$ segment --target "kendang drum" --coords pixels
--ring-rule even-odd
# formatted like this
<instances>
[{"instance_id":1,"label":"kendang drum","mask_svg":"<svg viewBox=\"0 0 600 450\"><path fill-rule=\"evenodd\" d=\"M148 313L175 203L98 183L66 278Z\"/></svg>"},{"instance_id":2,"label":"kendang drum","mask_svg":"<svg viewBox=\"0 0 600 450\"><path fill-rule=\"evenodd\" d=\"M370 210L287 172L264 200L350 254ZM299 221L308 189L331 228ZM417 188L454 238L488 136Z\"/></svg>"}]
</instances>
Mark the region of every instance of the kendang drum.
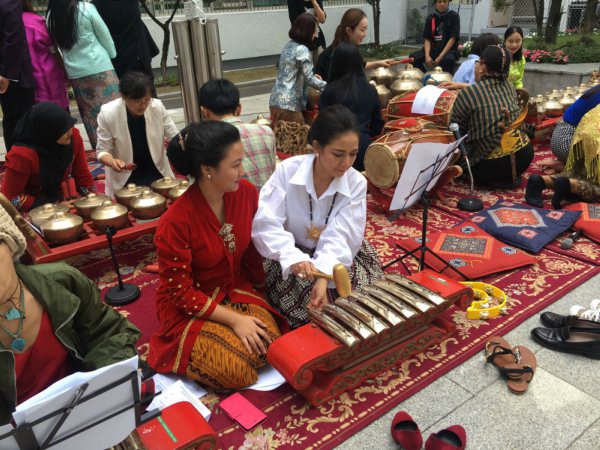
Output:
<instances>
[{"instance_id":1,"label":"kendang drum","mask_svg":"<svg viewBox=\"0 0 600 450\"><path fill-rule=\"evenodd\" d=\"M402 172L406 160L413 144L418 143L438 143L449 144L455 140L454 136L451 132L437 129L424 129L417 133L407 133L403 131L397 131L386 134L372 143L367 149L364 160L364 164L367 177L373 185L379 188L389 188L395 185L398 181Z\"/></svg>"},{"instance_id":2,"label":"kendang drum","mask_svg":"<svg viewBox=\"0 0 600 450\"><path fill-rule=\"evenodd\" d=\"M446 128L449 126L452 108L457 95L457 91L444 90L437 100L432 114L423 114L411 112L414 101L418 92L411 92L394 97L388 104L387 115L387 119L397 119L411 117L421 117L426 120L433 122L438 128Z\"/></svg>"},{"instance_id":3,"label":"kendang drum","mask_svg":"<svg viewBox=\"0 0 600 450\"><path fill-rule=\"evenodd\" d=\"M437 128L434 123L424 119L420 117L413 117L409 118L398 119L392 120L386 123L384 127L384 133L389 133L395 131L403 131L407 133L413 133L420 132L424 129L435 129Z\"/></svg>"}]
</instances>

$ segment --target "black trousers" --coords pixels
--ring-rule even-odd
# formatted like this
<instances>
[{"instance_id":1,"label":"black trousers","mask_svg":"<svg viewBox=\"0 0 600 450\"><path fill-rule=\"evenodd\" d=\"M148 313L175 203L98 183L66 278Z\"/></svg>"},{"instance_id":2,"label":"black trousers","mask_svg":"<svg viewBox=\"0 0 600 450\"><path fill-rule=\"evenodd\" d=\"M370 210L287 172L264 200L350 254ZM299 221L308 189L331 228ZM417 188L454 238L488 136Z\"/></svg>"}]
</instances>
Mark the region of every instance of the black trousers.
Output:
<instances>
[{"instance_id":1,"label":"black trousers","mask_svg":"<svg viewBox=\"0 0 600 450\"><path fill-rule=\"evenodd\" d=\"M484 186L505 185L509 187L517 180L513 180L512 172L511 157L508 155L500 158L488 160L484 160L472 167L473 176L476 184ZM518 177L527 170L533 159L534 155L533 143L530 143L514 154L515 158L516 176Z\"/></svg>"},{"instance_id":2,"label":"black trousers","mask_svg":"<svg viewBox=\"0 0 600 450\"><path fill-rule=\"evenodd\" d=\"M13 131L21 117L34 105L34 88L20 88L18 83L10 82L6 92L0 95L0 102L3 114L2 124L3 130L3 136L6 147L7 153L13 145Z\"/></svg>"},{"instance_id":3,"label":"black trousers","mask_svg":"<svg viewBox=\"0 0 600 450\"><path fill-rule=\"evenodd\" d=\"M450 73L454 73L454 69L457 58L457 55L453 51L449 51L441 60L439 64L443 71ZM414 59L413 66L425 72L434 69L432 68L425 68L425 54L424 49L421 49L409 55L410 57ZM439 55L439 53L435 54L433 50L429 53L433 60Z\"/></svg>"}]
</instances>

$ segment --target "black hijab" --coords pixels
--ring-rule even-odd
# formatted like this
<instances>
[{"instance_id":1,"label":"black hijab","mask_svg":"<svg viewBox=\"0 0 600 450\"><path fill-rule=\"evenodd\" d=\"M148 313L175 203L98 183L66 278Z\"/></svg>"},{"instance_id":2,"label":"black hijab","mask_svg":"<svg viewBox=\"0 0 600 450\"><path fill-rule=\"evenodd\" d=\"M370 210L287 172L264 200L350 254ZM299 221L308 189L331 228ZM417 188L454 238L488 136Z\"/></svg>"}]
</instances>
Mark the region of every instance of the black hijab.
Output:
<instances>
[{"instance_id":1,"label":"black hijab","mask_svg":"<svg viewBox=\"0 0 600 450\"><path fill-rule=\"evenodd\" d=\"M40 183L43 195L50 201L57 201L60 197L60 187L65 171L73 159L73 152L72 143L68 145L60 145L56 141L74 126L77 120L72 117L60 106L51 102L43 102L33 106L19 121L16 126L13 134L14 144L30 148L37 152L39 156L40 176Z\"/></svg>"}]
</instances>

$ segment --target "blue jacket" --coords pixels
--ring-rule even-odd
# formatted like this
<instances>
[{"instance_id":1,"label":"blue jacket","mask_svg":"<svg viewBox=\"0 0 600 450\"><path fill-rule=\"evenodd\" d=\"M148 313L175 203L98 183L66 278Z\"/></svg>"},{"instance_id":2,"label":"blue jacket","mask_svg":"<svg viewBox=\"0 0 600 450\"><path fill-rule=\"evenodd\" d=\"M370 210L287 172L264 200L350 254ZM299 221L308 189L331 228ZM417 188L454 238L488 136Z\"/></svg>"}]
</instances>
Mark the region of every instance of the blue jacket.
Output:
<instances>
[{"instance_id":1,"label":"blue jacket","mask_svg":"<svg viewBox=\"0 0 600 450\"><path fill-rule=\"evenodd\" d=\"M76 79L96 74L110 70L114 70L111 59L116 57L116 49L108 29L97 11L96 7L92 4L79 1L77 15L78 38L74 46L69 50L61 49L65 65L69 79ZM63 12L53 11L51 13L61 14Z\"/></svg>"},{"instance_id":2,"label":"blue jacket","mask_svg":"<svg viewBox=\"0 0 600 450\"><path fill-rule=\"evenodd\" d=\"M477 55L473 54L469 54L466 61L461 64L455 73L453 77L453 82L458 82L470 84L474 84L475 82L474 69L475 63L481 58Z\"/></svg>"}]
</instances>

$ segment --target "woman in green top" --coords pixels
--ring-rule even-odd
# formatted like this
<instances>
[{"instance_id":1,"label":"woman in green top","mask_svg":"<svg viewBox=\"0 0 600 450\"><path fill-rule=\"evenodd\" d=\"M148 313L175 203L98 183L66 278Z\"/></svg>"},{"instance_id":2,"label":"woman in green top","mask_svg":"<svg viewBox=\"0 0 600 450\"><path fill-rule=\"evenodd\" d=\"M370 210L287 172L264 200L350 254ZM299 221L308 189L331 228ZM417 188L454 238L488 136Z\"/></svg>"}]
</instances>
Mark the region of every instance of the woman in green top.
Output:
<instances>
[{"instance_id":1,"label":"woman in green top","mask_svg":"<svg viewBox=\"0 0 600 450\"><path fill-rule=\"evenodd\" d=\"M523 55L523 30L517 26L511 26L505 31L504 38L504 46L508 49L511 56L511 64L510 64L508 80L516 88L523 88L523 79L525 67L525 59Z\"/></svg>"}]
</instances>

